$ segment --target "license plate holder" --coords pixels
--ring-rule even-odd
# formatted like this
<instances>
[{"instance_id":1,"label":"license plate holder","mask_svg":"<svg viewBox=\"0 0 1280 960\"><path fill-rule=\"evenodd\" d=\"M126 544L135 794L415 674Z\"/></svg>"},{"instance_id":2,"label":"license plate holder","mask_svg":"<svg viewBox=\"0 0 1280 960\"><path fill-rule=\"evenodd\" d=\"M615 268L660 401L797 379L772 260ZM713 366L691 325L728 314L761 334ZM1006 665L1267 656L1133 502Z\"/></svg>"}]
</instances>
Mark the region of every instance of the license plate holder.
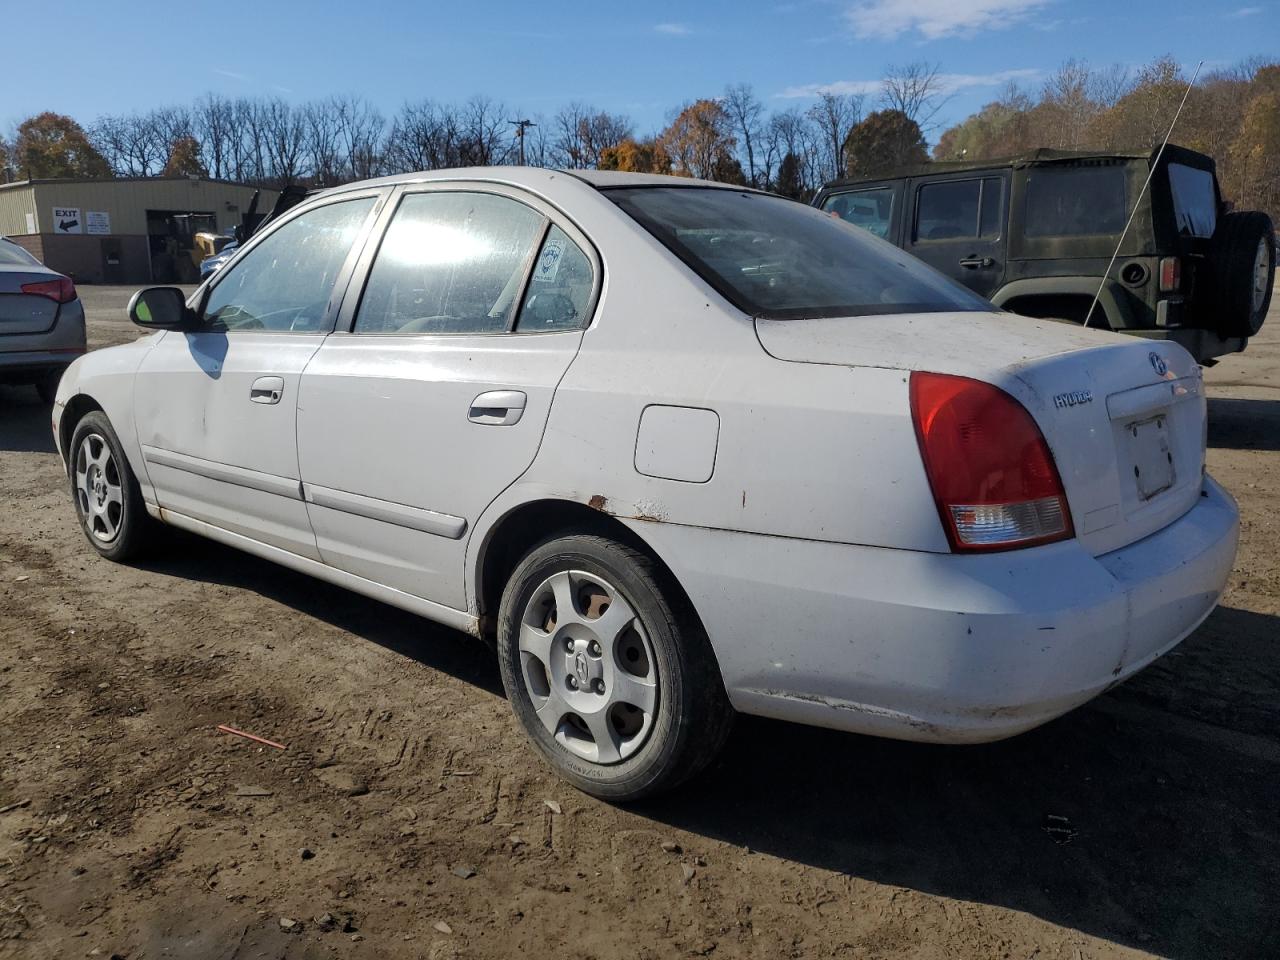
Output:
<instances>
[{"instance_id":1,"label":"license plate holder","mask_svg":"<svg viewBox=\"0 0 1280 960\"><path fill-rule=\"evenodd\" d=\"M1143 501L1148 501L1173 486L1176 478L1167 419L1163 414L1129 425L1130 447L1138 496Z\"/></svg>"}]
</instances>

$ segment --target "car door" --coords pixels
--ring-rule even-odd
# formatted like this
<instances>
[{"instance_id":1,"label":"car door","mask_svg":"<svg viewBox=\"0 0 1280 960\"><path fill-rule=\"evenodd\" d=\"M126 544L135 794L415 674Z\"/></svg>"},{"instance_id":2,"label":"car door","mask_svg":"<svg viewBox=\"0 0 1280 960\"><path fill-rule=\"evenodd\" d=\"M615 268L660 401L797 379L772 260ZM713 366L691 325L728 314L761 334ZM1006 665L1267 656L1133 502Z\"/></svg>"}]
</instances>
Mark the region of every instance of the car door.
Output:
<instances>
[{"instance_id":1,"label":"car door","mask_svg":"<svg viewBox=\"0 0 1280 960\"><path fill-rule=\"evenodd\" d=\"M993 175L953 177L912 182L914 215L905 247L909 252L983 296L991 296L1000 286L1004 275L1005 261L1003 226L1007 178L998 174Z\"/></svg>"},{"instance_id":2,"label":"car door","mask_svg":"<svg viewBox=\"0 0 1280 960\"><path fill-rule=\"evenodd\" d=\"M306 500L320 554L326 563L367 579L457 609L466 609L463 575L465 538L485 507L529 466L540 444L554 390L576 354L594 306L600 279L599 261L585 237L551 208L520 192L492 186L449 184L404 188L378 246L361 258L368 274L362 290L352 283L337 331L322 346L303 375L298 422L299 458Z\"/></svg>"},{"instance_id":3,"label":"car door","mask_svg":"<svg viewBox=\"0 0 1280 960\"><path fill-rule=\"evenodd\" d=\"M373 192L335 198L294 214L268 230L209 286L196 306L198 325L190 330L165 332L143 361L135 380L135 418L147 473L161 507L309 558L319 559L300 488L295 430L299 377L330 330L363 236L368 233L380 195Z\"/></svg>"}]
</instances>

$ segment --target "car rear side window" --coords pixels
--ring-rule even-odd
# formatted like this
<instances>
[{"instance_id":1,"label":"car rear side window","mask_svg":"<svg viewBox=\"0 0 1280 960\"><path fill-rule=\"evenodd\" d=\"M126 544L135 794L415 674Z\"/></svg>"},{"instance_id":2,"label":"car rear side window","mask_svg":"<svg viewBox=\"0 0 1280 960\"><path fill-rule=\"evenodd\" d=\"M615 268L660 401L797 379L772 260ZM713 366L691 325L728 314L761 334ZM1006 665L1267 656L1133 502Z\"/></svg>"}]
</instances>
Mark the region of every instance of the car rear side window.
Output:
<instances>
[{"instance_id":1,"label":"car rear side window","mask_svg":"<svg viewBox=\"0 0 1280 960\"><path fill-rule=\"evenodd\" d=\"M887 242L812 207L767 194L712 187L645 187L610 188L602 191L737 308L764 319L781 319L993 309L990 303Z\"/></svg>"},{"instance_id":2,"label":"car rear side window","mask_svg":"<svg viewBox=\"0 0 1280 960\"><path fill-rule=\"evenodd\" d=\"M1029 237L1064 237L1115 234L1123 229L1127 215L1126 168L1122 165L1101 166L1048 166L1031 168L1026 175L1025 234Z\"/></svg>"},{"instance_id":3,"label":"car rear side window","mask_svg":"<svg viewBox=\"0 0 1280 960\"><path fill-rule=\"evenodd\" d=\"M248 330L297 333L313 333L321 330L326 320L328 304L336 279L365 221L375 205L376 197L366 197L327 204L304 212L268 234L218 280L206 300L203 317L207 328L229 332Z\"/></svg>"},{"instance_id":4,"label":"car rear side window","mask_svg":"<svg viewBox=\"0 0 1280 960\"><path fill-rule=\"evenodd\" d=\"M1002 179L997 177L941 181L918 187L916 219L914 238L916 242L959 239L995 238L1000 235L1002 200Z\"/></svg>"},{"instance_id":5,"label":"car rear side window","mask_svg":"<svg viewBox=\"0 0 1280 960\"><path fill-rule=\"evenodd\" d=\"M590 259L558 226L552 225L538 253L515 327L517 332L547 332L580 328L585 325L593 288L593 272Z\"/></svg>"},{"instance_id":6,"label":"car rear side window","mask_svg":"<svg viewBox=\"0 0 1280 960\"><path fill-rule=\"evenodd\" d=\"M1211 171L1195 168L1183 164L1169 163L1168 170L1178 233L1182 236L1211 238L1216 228L1217 204L1217 194L1214 182L1214 175Z\"/></svg>"},{"instance_id":7,"label":"car rear side window","mask_svg":"<svg viewBox=\"0 0 1280 960\"><path fill-rule=\"evenodd\" d=\"M891 186L848 192L831 195L823 202L823 210L867 231L877 237L887 238L892 224L895 191Z\"/></svg>"},{"instance_id":8,"label":"car rear side window","mask_svg":"<svg viewBox=\"0 0 1280 960\"><path fill-rule=\"evenodd\" d=\"M496 194L456 191L438 191L406 195L399 205L377 252L355 320L355 334L480 334L505 332L522 290L534 250L545 226L544 216L522 203Z\"/></svg>"}]
</instances>

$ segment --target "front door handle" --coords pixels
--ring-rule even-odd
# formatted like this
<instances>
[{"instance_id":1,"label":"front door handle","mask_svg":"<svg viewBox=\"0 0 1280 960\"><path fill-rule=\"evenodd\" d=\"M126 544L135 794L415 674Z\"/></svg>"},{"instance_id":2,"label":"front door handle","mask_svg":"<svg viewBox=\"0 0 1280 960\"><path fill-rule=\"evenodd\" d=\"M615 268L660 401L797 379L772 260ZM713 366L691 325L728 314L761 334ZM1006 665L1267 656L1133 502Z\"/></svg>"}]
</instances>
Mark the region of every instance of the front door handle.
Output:
<instances>
[{"instance_id":1,"label":"front door handle","mask_svg":"<svg viewBox=\"0 0 1280 960\"><path fill-rule=\"evenodd\" d=\"M994 265L994 259L988 256L973 256L964 258L959 261L959 265L969 269L988 268Z\"/></svg>"},{"instance_id":2,"label":"front door handle","mask_svg":"<svg viewBox=\"0 0 1280 960\"><path fill-rule=\"evenodd\" d=\"M480 394L472 402L469 409L468 419L474 423L485 425L514 425L520 420L526 406L527 398L525 392L513 390L497 390Z\"/></svg>"},{"instance_id":3,"label":"front door handle","mask_svg":"<svg viewBox=\"0 0 1280 960\"><path fill-rule=\"evenodd\" d=\"M257 379L251 384L250 398L252 402L266 404L278 404L282 397L284 386L283 378L274 376L265 376Z\"/></svg>"}]
</instances>

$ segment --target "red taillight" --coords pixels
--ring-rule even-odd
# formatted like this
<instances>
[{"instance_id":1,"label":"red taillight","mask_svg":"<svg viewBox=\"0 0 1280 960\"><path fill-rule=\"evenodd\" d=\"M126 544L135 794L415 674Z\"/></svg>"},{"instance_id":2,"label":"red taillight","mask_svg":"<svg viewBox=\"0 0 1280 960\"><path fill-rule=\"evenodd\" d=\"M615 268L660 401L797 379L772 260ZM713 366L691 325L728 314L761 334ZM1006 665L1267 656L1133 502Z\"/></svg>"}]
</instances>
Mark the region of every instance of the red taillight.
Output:
<instances>
[{"instance_id":1,"label":"red taillight","mask_svg":"<svg viewBox=\"0 0 1280 960\"><path fill-rule=\"evenodd\" d=\"M954 551L1010 549L1070 538L1073 532L1067 500L1056 465L1041 432L1027 410L1007 393L989 384L968 378L915 371L910 378L911 410L926 471L943 524Z\"/></svg>"},{"instance_id":2,"label":"red taillight","mask_svg":"<svg viewBox=\"0 0 1280 960\"><path fill-rule=\"evenodd\" d=\"M77 298L76 290L73 281L66 277L60 277L54 280L24 284L21 287L21 293L47 297L60 304L69 302Z\"/></svg>"},{"instance_id":3,"label":"red taillight","mask_svg":"<svg viewBox=\"0 0 1280 960\"><path fill-rule=\"evenodd\" d=\"M1180 286L1181 276L1181 263L1178 257L1166 257L1161 260L1159 266L1159 288L1161 292L1177 292Z\"/></svg>"}]
</instances>

